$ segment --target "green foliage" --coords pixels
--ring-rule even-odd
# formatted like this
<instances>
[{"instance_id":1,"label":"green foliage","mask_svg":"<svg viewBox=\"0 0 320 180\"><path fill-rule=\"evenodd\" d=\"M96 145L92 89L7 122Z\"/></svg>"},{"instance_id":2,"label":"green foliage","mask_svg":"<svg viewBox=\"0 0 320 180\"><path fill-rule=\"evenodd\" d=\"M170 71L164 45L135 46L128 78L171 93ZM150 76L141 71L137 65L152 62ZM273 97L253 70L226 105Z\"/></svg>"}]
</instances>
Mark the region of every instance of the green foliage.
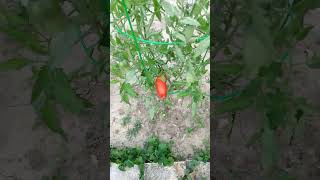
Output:
<instances>
[{"instance_id":1,"label":"green foliage","mask_svg":"<svg viewBox=\"0 0 320 180\"><path fill-rule=\"evenodd\" d=\"M17 57L19 58L12 58L0 63L0 71L19 70L32 63L32 61L28 59L21 57Z\"/></svg>"},{"instance_id":2,"label":"green foliage","mask_svg":"<svg viewBox=\"0 0 320 180\"><path fill-rule=\"evenodd\" d=\"M125 168L130 167L128 168L135 166L133 165L138 165L140 170L140 177L142 180L144 173L144 163L158 163L165 166L169 166L172 165L176 158L175 157L171 149L171 143L166 142L159 140L159 138L153 136L148 139L143 148L117 148L111 147L111 153L110 158L111 162L113 162L119 165L119 169L121 170L125 170Z\"/></svg>"},{"instance_id":3,"label":"green foliage","mask_svg":"<svg viewBox=\"0 0 320 180\"><path fill-rule=\"evenodd\" d=\"M137 95L137 94L133 88L131 84L125 82L123 83L122 84L120 90L120 92L122 100L123 101L129 104L130 104L129 99L129 97L136 97Z\"/></svg>"},{"instance_id":4,"label":"green foliage","mask_svg":"<svg viewBox=\"0 0 320 180\"><path fill-rule=\"evenodd\" d=\"M155 14L159 20L160 22L161 20L161 7L158 1L159 0L153 0L154 10Z\"/></svg>"},{"instance_id":5,"label":"green foliage","mask_svg":"<svg viewBox=\"0 0 320 180\"><path fill-rule=\"evenodd\" d=\"M128 115L127 115L123 117L122 120L122 126L124 126L128 125L131 121L131 117Z\"/></svg>"},{"instance_id":6,"label":"green foliage","mask_svg":"<svg viewBox=\"0 0 320 180\"><path fill-rule=\"evenodd\" d=\"M32 1L26 1L16 4L15 8L8 8L4 4L0 4L0 30L19 43L21 47L30 50L35 54L39 54L47 59L39 61L25 57L16 57L0 63L0 71L17 70L28 66L32 67L34 83L32 89L31 102L35 110L39 117L49 129L67 139L66 134L62 128L58 113L56 111L56 106L60 105L66 110L73 113L80 114L93 105L89 101L80 97L71 86L72 80L86 76L92 79L100 79L105 72L107 64L106 51L103 47L106 34L106 28L108 20L106 14L107 3L104 1L96 0L88 2L85 0L69 1L71 11L67 12L62 6L62 1L58 0L34 0ZM74 72L69 75L61 68L72 51L73 47L80 41L82 43L91 62L87 62ZM99 36L99 41L87 49L83 39L88 35L93 33ZM97 61L93 56L94 51L99 53ZM89 26L89 31L82 31L84 25ZM132 97L132 92L126 88L126 90Z\"/></svg>"},{"instance_id":7,"label":"green foliage","mask_svg":"<svg viewBox=\"0 0 320 180\"><path fill-rule=\"evenodd\" d=\"M210 145L208 141L204 141L205 148L203 149L196 149L194 150L195 152L193 156L193 160L195 160L203 162L210 162Z\"/></svg>"},{"instance_id":8,"label":"green foliage","mask_svg":"<svg viewBox=\"0 0 320 180\"><path fill-rule=\"evenodd\" d=\"M129 18L134 30L134 34L138 43L138 47L134 42L133 32L128 27L129 20L126 16L124 6L122 1L111 0L111 19L112 23L111 40L111 81L119 85L122 101L129 104L131 98L141 98L145 96L149 96L156 97L154 83L154 79L162 72L166 74L169 80L167 83L169 90L167 99L171 100L171 95L176 93L178 97L192 97L192 101L189 106L193 113L193 118L197 112L197 105L205 98L204 94L200 89L201 84L200 81L206 73L205 67L210 63L207 54L209 50L210 41L209 34L209 10L208 6L190 5L183 1L178 1L177 4L172 4L166 0L159 1L159 0L124 1L129 13ZM150 98L144 102L148 107L150 119L156 119L160 111L158 98ZM161 22L165 25L161 32L153 29L153 25ZM201 4L208 4L208 0L203 0ZM199 16L200 11L204 16ZM140 89L139 94L135 90ZM167 37L162 33L167 33ZM134 78L129 80L128 77ZM140 51L142 55L140 59Z\"/></svg>"},{"instance_id":9,"label":"green foliage","mask_svg":"<svg viewBox=\"0 0 320 180\"><path fill-rule=\"evenodd\" d=\"M297 130L304 126L304 121L307 115L312 112L310 107L304 98L294 97L291 86L293 79L294 66L292 60L292 50L298 42L306 38L314 27L304 23L304 16L308 10L319 7L319 1L309 0L296 0L290 1L286 0L256 1L251 0L245 1L238 1L234 0L228 1L219 0L213 2L215 23L213 30L215 37L213 45L212 63L214 68L211 77L214 87L213 99L215 104L214 109L214 116L218 116L226 113L233 114L248 108L254 108L261 116L261 127L248 139L247 148L257 143L261 148L261 163L265 172L269 177L266 179L276 179L281 176L284 179L290 179L288 175L286 176L277 171L275 175L270 175L277 167L279 158L278 139L278 131L288 131L290 135L288 137L290 142L295 135ZM307 60L305 64L311 68L318 68L319 63L317 53ZM243 44L240 45L232 41L239 37L235 33L240 31L243 35ZM224 53L224 59L216 59L217 55Z\"/></svg>"},{"instance_id":10,"label":"green foliage","mask_svg":"<svg viewBox=\"0 0 320 180\"><path fill-rule=\"evenodd\" d=\"M54 109L55 104L60 104L67 110L74 113L80 113L86 108L85 101L78 97L74 92L70 85L66 74L60 68L56 68L51 70L48 66L43 66L37 74L36 77L36 81L33 87L31 102L36 112L40 114L41 119L45 122L48 128L64 136L65 138L65 134L62 129L60 124L59 119Z\"/></svg>"},{"instance_id":11,"label":"green foliage","mask_svg":"<svg viewBox=\"0 0 320 180\"><path fill-rule=\"evenodd\" d=\"M189 161L187 163L185 171L185 175L184 176L179 178L179 180L191 180L192 178L190 174L195 171L198 166L199 166L201 162L210 162L210 146L209 142L204 141L205 145L205 149L195 149L194 152L193 158Z\"/></svg>"},{"instance_id":12,"label":"green foliage","mask_svg":"<svg viewBox=\"0 0 320 180\"><path fill-rule=\"evenodd\" d=\"M55 32L59 32L64 28L67 23L67 20L59 4L59 1L55 0L36 0L34 1L29 1L26 7L27 13L28 11L29 20L39 31L44 32L49 32L50 34L54 34Z\"/></svg>"},{"instance_id":13,"label":"green foliage","mask_svg":"<svg viewBox=\"0 0 320 180\"><path fill-rule=\"evenodd\" d=\"M129 139L131 139L137 136L139 132L142 128L142 125L140 120L138 119L137 119L132 128L128 130L127 135Z\"/></svg>"},{"instance_id":14,"label":"green foliage","mask_svg":"<svg viewBox=\"0 0 320 180\"><path fill-rule=\"evenodd\" d=\"M236 97L231 99L230 99L218 104L217 108L216 108L214 113L215 115L219 115L228 112L234 112L236 111L245 109L251 105L252 105L253 101L250 99L246 97Z\"/></svg>"},{"instance_id":15,"label":"green foliage","mask_svg":"<svg viewBox=\"0 0 320 180\"><path fill-rule=\"evenodd\" d=\"M61 70L63 69L56 69L52 74L52 78L50 79L52 83L50 86L51 86L51 90L50 90L57 103L61 104L65 109L71 112L75 113L79 113L85 108L83 103L81 99L76 95L71 87L68 79L66 74Z\"/></svg>"},{"instance_id":16,"label":"green foliage","mask_svg":"<svg viewBox=\"0 0 320 180\"><path fill-rule=\"evenodd\" d=\"M134 165L138 165L140 170L140 178L142 179L144 175L144 163L156 163L160 164L164 166L171 166L174 162L174 161L178 159L173 153L171 149L172 143L173 142L169 142L161 141L158 137L152 136L148 138L148 139L142 148L127 148L129 147L123 148L119 148L111 147L110 161L119 165L119 169L124 171L127 168L133 167ZM205 149L195 149L192 159L188 165L186 172L187 173L186 177L198 166L200 162L210 162L210 145L208 141L204 141L205 145Z\"/></svg>"}]
</instances>

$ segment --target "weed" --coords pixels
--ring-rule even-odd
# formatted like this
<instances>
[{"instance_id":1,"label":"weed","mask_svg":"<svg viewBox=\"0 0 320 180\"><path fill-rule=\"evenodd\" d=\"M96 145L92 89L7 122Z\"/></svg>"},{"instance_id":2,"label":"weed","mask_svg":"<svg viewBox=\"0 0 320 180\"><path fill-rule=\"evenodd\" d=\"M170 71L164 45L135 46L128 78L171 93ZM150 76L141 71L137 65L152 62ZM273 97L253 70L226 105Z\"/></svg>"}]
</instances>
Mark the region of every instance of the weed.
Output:
<instances>
[{"instance_id":1,"label":"weed","mask_svg":"<svg viewBox=\"0 0 320 180\"><path fill-rule=\"evenodd\" d=\"M127 115L123 117L122 120L122 126L124 126L128 125L131 121L131 117L128 115Z\"/></svg>"},{"instance_id":2,"label":"weed","mask_svg":"<svg viewBox=\"0 0 320 180\"><path fill-rule=\"evenodd\" d=\"M191 135L194 131L194 128L192 127L187 127L186 130L187 134Z\"/></svg>"},{"instance_id":3,"label":"weed","mask_svg":"<svg viewBox=\"0 0 320 180\"><path fill-rule=\"evenodd\" d=\"M140 172L140 179L142 179L144 175L144 163L158 163L162 165L167 166L172 165L176 158L175 157L171 149L171 143L162 141L160 141L158 137L153 136L148 139L143 148L127 148L129 147L121 148L117 148L111 147L111 155L110 157L112 162L119 164L119 169L121 170L125 170L125 168L129 167L129 168L134 166L135 164L139 166Z\"/></svg>"},{"instance_id":4,"label":"weed","mask_svg":"<svg viewBox=\"0 0 320 180\"><path fill-rule=\"evenodd\" d=\"M136 121L133 128L129 129L127 133L127 137L130 139L131 139L137 136L139 132L142 128L142 125L140 120L136 120Z\"/></svg>"},{"instance_id":5,"label":"weed","mask_svg":"<svg viewBox=\"0 0 320 180\"><path fill-rule=\"evenodd\" d=\"M127 148L129 147L121 148L117 148L111 147L111 162L117 163L120 170L124 170L128 167L129 168L135 166L133 165L138 165L140 172L140 178L144 177L144 163L157 163L165 166L169 166L173 164L177 160L182 160L182 157L176 156L173 153L171 149L172 145L172 142L165 142L154 136L151 136L147 141L142 148ZM196 149L192 159L187 165L187 168L185 172L186 176L182 178L188 178L190 174L194 171L201 162L210 162L210 146L205 140L205 149Z\"/></svg>"},{"instance_id":6,"label":"weed","mask_svg":"<svg viewBox=\"0 0 320 180\"><path fill-rule=\"evenodd\" d=\"M191 176L191 175L196 169L200 164L200 162L209 162L210 160L210 145L207 140L204 140L205 149L194 149L194 151L193 158L188 162L187 163L185 171L185 175L184 176L179 178L179 180L189 180L193 179ZM203 176L202 179L204 178Z\"/></svg>"}]
</instances>

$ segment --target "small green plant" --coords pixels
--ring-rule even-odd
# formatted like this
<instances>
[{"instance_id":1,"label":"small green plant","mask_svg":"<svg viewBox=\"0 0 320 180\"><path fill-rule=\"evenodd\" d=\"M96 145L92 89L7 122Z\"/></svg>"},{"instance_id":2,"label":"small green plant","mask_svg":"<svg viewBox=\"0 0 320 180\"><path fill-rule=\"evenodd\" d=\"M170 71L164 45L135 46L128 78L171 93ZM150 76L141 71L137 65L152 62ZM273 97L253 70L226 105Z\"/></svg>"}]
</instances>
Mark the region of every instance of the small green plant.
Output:
<instances>
[{"instance_id":1,"label":"small green plant","mask_svg":"<svg viewBox=\"0 0 320 180\"><path fill-rule=\"evenodd\" d=\"M210 162L210 144L205 141L204 140L205 145L205 149L195 149L194 152L193 158L189 161L187 161L186 170L185 168L184 176L179 178L179 180L190 180L192 179L191 174L192 173L196 170L197 166L198 168L201 162ZM202 179L204 178L205 179L203 176Z\"/></svg>"},{"instance_id":2,"label":"small green plant","mask_svg":"<svg viewBox=\"0 0 320 180\"><path fill-rule=\"evenodd\" d=\"M137 119L133 126L133 128L129 129L127 133L128 138L131 139L137 136L139 132L142 128L142 124L140 120L138 119Z\"/></svg>"},{"instance_id":3,"label":"small green plant","mask_svg":"<svg viewBox=\"0 0 320 180\"><path fill-rule=\"evenodd\" d=\"M138 165L140 172L140 178L143 178L144 174L144 163L157 163L166 166L170 166L177 160L182 160L182 157L178 158L172 151L171 146L172 148L172 142L168 142L162 141L156 136L151 136L146 142L142 148L127 148L129 147L121 148L117 148L111 147L111 157L110 155L111 162L118 164L119 169L124 171L127 167L129 168L135 166L133 165ZM200 162L210 162L210 144L206 141L204 141L205 147L204 149L195 149L194 155L187 168L186 173L189 174L198 166Z\"/></svg>"},{"instance_id":4,"label":"small green plant","mask_svg":"<svg viewBox=\"0 0 320 180\"><path fill-rule=\"evenodd\" d=\"M144 175L144 163L158 163L162 165L167 166L172 165L176 158L175 157L171 149L171 143L160 141L159 138L153 136L148 139L143 148L117 148L111 147L111 153L110 157L111 161L119 165L120 166L118 166L120 170L125 170L126 167L133 167L134 165L138 165L140 170L140 178L142 179Z\"/></svg>"},{"instance_id":5,"label":"small green plant","mask_svg":"<svg viewBox=\"0 0 320 180\"><path fill-rule=\"evenodd\" d=\"M131 117L128 115L127 115L123 117L122 120L122 126L124 126L128 125L131 121Z\"/></svg>"},{"instance_id":6,"label":"small green plant","mask_svg":"<svg viewBox=\"0 0 320 180\"><path fill-rule=\"evenodd\" d=\"M192 127L187 127L186 130L187 134L191 135L194 131L194 128Z\"/></svg>"}]
</instances>

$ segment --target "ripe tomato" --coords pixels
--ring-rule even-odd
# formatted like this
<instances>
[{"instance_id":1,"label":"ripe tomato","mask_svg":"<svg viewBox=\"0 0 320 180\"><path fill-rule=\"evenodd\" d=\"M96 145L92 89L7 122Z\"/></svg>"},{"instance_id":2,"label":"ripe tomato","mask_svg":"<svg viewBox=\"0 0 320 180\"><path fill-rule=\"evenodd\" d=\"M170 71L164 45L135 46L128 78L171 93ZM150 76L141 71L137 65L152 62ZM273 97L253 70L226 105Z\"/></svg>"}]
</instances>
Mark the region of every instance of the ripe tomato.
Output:
<instances>
[{"instance_id":1,"label":"ripe tomato","mask_svg":"<svg viewBox=\"0 0 320 180\"><path fill-rule=\"evenodd\" d=\"M166 98L168 89L166 83L165 77L163 76L158 76L155 80L155 85L158 97L162 100L164 100Z\"/></svg>"}]
</instances>

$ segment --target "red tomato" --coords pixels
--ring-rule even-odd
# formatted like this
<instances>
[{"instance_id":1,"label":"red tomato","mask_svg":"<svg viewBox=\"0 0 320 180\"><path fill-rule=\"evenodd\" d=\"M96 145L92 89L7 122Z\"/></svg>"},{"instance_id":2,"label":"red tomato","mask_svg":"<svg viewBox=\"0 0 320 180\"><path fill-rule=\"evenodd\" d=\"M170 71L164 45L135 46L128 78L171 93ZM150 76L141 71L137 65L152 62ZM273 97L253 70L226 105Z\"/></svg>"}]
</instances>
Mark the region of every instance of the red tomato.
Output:
<instances>
[{"instance_id":1,"label":"red tomato","mask_svg":"<svg viewBox=\"0 0 320 180\"><path fill-rule=\"evenodd\" d=\"M166 83L165 78L162 76L158 76L155 81L155 84L158 97L162 100L164 100L166 98L168 89Z\"/></svg>"}]
</instances>

